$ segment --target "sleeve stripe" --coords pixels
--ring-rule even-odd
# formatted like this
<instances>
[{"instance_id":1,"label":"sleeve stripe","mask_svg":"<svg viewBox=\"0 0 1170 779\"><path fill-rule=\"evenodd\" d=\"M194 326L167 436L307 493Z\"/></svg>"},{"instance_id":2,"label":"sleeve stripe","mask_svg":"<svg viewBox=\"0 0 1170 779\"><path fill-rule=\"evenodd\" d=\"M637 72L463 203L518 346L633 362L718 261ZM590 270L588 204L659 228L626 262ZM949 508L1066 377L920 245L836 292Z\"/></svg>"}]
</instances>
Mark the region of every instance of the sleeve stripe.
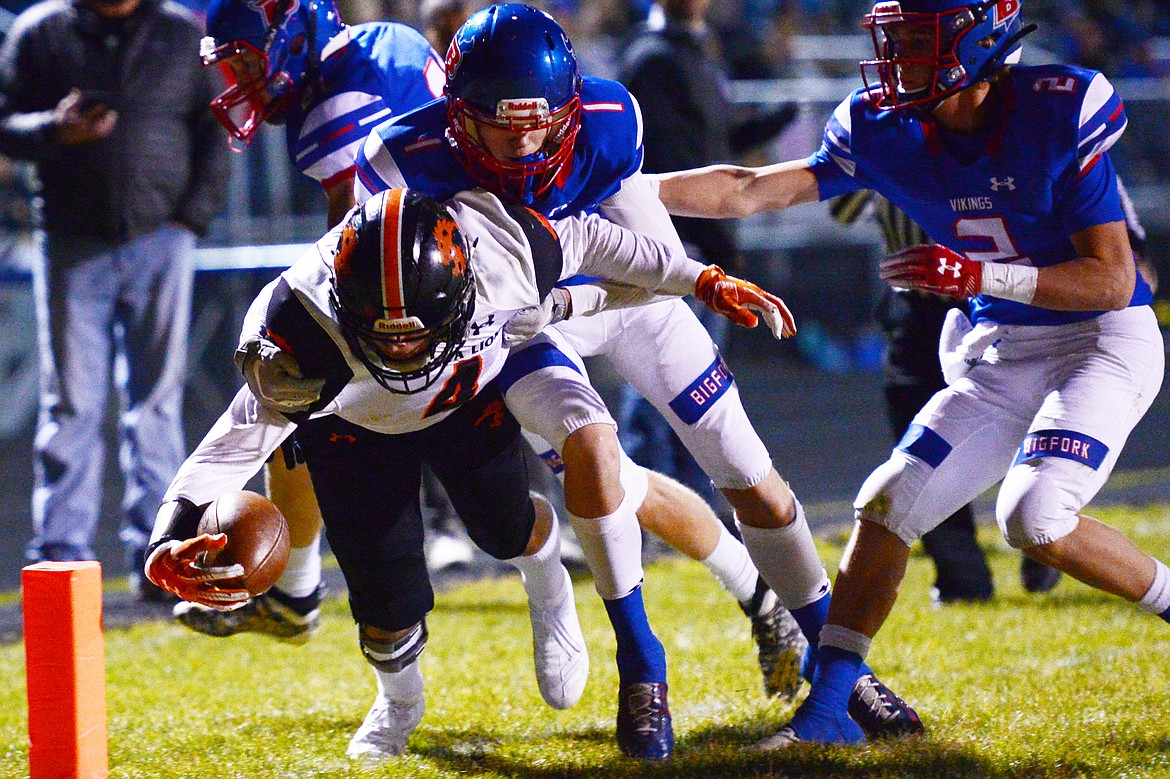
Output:
<instances>
[{"instance_id":1,"label":"sleeve stripe","mask_svg":"<svg viewBox=\"0 0 1170 779\"><path fill-rule=\"evenodd\" d=\"M1093 159L1098 157L1110 148L1123 133L1126 125L1122 124L1114 133L1103 139L1091 149L1088 153L1078 157L1078 164L1083 172Z\"/></svg>"},{"instance_id":2,"label":"sleeve stripe","mask_svg":"<svg viewBox=\"0 0 1170 779\"><path fill-rule=\"evenodd\" d=\"M307 117L300 137L305 138L317 132L322 126L337 122L350 115L359 115L364 116L385 106L381 97L362 92L351 91L339 94L324 101L313 109Z\"/></svg>"},{"instance_id":3,"label":"sleeve stripe","mask_svg":"<svg viewBox=\"0 0 1170 779\"><path fill-rule=\"evenodd\" d=\"M856 163L843 157L830 152L829 156L849 177L854 177L856 172Z\"/></svg>"},{"instance_id":4,"label":"sleeve stripe","mask_svg":"<svg viewBox=\"0 0 1170 779\"><path fill-rule=\"evenodd\" d=\"M1084 97L1081 108L1079 126L1083 129L1098 112L1112 100L1117 99L1116 94L1111 84L1102 74L1098 73L1092 79Z\"/></svg>"}]
</instances>

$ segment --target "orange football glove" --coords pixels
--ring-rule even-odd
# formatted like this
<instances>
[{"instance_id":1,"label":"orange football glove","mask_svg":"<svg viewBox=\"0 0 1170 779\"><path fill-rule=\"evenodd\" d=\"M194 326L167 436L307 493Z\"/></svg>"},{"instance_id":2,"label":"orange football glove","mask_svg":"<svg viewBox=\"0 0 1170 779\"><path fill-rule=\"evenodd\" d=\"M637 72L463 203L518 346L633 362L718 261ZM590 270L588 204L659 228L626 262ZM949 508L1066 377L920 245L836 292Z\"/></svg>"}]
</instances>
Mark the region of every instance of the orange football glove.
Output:
<instances>
[{"instance_id":1,"label":"orange football glove","mask_svg":"<svg viewBox=\"0 0 1170 779\"><path fill-rule=\"evenodd\" d=\"M202 554L221 549L227 544L227 536L222 533L212 535L204 534L185 540L167 540L153 549L145 564L145 574L154 584L182 599L220 610L232 610L243 605L250 597L246 589L222 588L216 584L244 576L244 568L239 564L224 566L205 566L201 561Z\"/></svg>"},{"instance_id":2,"label":"orange football glove","mask_svg":"<svg viewBox=\"0 0 1170 779\"><path fill-rule=\"evenodd\" d=\"M782 300L751 282L727 275L718 265L710 265L699 274L695 287L695 297L713 311L744 327L755 328L758 323L757 311L762 316L776 338L790 337L796 334L796 327L793 315Z\"/></svg>"}]
</instances>

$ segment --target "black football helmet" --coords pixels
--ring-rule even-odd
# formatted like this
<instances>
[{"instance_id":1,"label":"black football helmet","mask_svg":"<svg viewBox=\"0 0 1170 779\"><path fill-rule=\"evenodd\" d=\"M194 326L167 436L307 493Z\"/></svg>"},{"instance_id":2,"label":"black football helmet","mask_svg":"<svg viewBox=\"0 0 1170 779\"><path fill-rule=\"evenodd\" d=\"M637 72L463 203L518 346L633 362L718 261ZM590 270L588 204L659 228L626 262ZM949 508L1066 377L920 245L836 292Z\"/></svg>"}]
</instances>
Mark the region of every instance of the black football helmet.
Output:
<instances>
[{"instance_id":1,"label":"black football helmet","mask_svg":"<svg viewBox=\"0 0 1170 779\"><path fill-rule=\"evenodd\" d=\"M393 393L408 394L423 390L435 382L463 344L474 308L475 286L471 266L472 245L466 242L449 211L431 198L415 191L399 189L378 193L353 212L344 227L334 255L331 300L348 345L380 384Z\"/></svg>"}]
</instances>

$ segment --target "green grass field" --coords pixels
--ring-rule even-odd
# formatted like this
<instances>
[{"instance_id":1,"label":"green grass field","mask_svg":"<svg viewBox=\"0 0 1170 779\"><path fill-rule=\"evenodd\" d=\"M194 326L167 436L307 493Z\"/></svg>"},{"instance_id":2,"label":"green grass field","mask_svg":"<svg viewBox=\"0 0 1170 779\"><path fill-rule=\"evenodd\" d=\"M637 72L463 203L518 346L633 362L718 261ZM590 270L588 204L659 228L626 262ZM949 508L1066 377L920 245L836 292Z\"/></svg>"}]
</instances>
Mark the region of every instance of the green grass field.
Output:
<instances>
[{"instance_id":1,"label":"green grass field","mask_svg":"<svg viewBox=\"0 0 1170 779\"><path fill-rule=\"evenodd\" d=\"M1170 775L1170 625L1066 578L1049 596L1024 594L1017 576L1018 556L990 529L984 529L999 592L991 604L932 610L928 604L930 561L916 554L894 614L875 644L870 661L887 682L917 707L931 735L849 750L804 746L783 753L753 754L749 746L788 720L791 707L764 699L745 618L700 564L673 558L648 567L645 591L652 622L667 648L677 748L671 763L646 767L621 758L612 737L616 690L612 635L590 580L577 582L578 606L591 652L592 674L582 701L570 711L555 712L543 706L533 678L529 626L517 578L478 583L443 594L429 622L432 636L423 660L429 710L403 758L373 768L348 761L342 753L373 699L373 675L357 651L354 630L343 601L331 600L321 634L305 647L290 647L254 636L209 640L168 624L147 624L106 635L111 776L120 777L242 778L380 776L602 777L657 776L1123 777ZM0 646L0 671L9 682L0 691L0 778L27 775L24 646ZM1101 509L1097 516L1123 529L1150 552L1170 560L1169 505L1140 509ZM834 571L841 546L826 542L821 551Z\"/></svg>"}]
</instances>

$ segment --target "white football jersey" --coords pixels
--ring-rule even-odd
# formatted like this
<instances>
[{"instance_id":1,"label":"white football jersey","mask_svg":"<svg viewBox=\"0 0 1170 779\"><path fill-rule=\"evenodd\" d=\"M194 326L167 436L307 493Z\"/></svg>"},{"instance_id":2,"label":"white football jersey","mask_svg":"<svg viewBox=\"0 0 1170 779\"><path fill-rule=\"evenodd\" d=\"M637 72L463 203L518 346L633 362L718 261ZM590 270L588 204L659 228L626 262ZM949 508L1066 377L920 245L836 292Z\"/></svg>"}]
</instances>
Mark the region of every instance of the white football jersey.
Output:
<instances>
[{"instance_id":1,"label":"white football jersey","mask_svg":"<svg viewBox=\"0 0 1170 779\"><path fill-rule=\"evenodd\" d=\"M498 375L508 355L501 330L518 310L538 306L553 282L579 274L593 274L665 295L688 295L704 266L668 248L665 244L621 228L594 214L549 221L522 206L503 202L483 189L460 194L446 203L466 240L474 245L470 262L476 285L476 300L464 343L433 384L412 394L392 394L377 382L347 343L330 301L333 256L342 226L327 232L308 252L260 292L247 313L240 342L262 336L273 340L296 358L305 376L326 379L321 398L307 413L284 415L263 408L245 386L179 472L167 493L167 499L186 497L199 505L230 489L240 489L297 424L323 415L336 415L356 425L381 434L404 434L429 427L466 402Z\"/></svg>"}]
</instances>

